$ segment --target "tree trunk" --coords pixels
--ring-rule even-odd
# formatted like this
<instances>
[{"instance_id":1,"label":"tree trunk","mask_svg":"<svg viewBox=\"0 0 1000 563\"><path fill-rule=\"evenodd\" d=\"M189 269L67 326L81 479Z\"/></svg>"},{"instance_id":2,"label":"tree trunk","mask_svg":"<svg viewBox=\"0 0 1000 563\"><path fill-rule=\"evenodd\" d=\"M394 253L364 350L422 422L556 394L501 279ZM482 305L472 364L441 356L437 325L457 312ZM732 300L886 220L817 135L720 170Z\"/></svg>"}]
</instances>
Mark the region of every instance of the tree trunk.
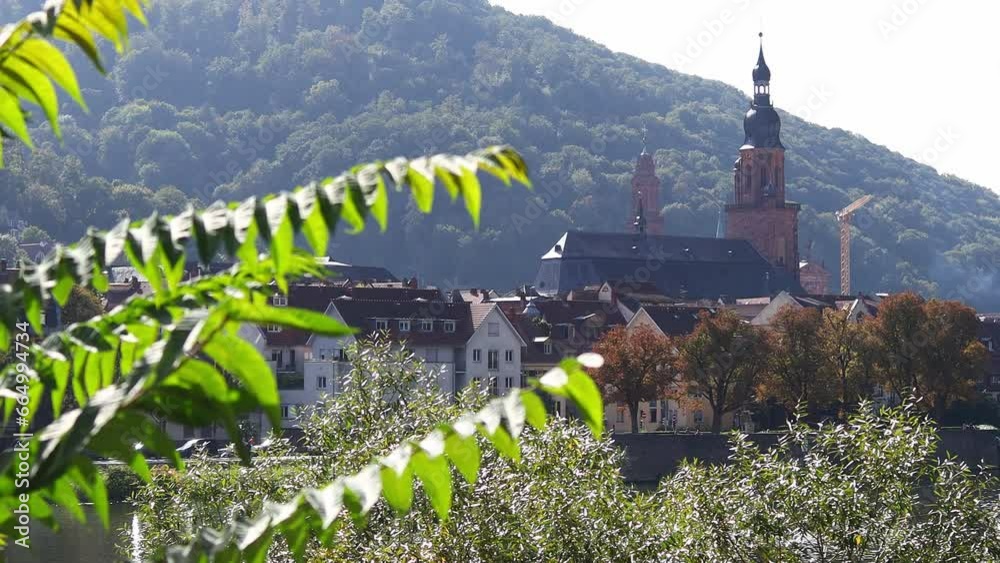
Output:
<instances>
[{"instance_id":1,"label":"tree trunk","mask_svg":"<svg viewBox=\"0 0 1000 563\"><path fill-rule=\"evenodd\" d=\"M628 401L628 408L630 412L631 422L631 432L636 435L639 431L639 405L638 401Z\"/></svg>"},{"instance_id":2,"label":"tree trunk","mask_svg":"<svg viewBox=\"0 0 1000 563\"><path fill-rule=\"evenodd\" d=\"M722 420L724 413L722 410L721 406L712 406L713 414L713 418L712 422L711 431L714 434L720 434L721 432Z\"/></svg>"}]
</instances>

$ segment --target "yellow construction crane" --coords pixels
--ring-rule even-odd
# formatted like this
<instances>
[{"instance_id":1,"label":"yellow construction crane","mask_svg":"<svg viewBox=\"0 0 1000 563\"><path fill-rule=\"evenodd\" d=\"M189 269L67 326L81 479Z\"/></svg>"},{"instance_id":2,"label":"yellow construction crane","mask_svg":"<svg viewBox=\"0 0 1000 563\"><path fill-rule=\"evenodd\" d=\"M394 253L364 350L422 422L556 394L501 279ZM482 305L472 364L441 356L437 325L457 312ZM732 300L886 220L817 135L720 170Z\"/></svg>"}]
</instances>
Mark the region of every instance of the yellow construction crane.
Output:
<instances>
[{"instance_id":1,"label":"yellow construction crane","mask_svg":"<svg viewBox=\"0 0 1000 563\"><path fill-rule=\"evenodd\" d=\"M841 263L840 267L841 285L841 295L851 295L851 221L854 214L873 199L873 195L867 195L855 201L845 208L836 214L840 226L841 242Z\"/></svg>"}]
</instances>

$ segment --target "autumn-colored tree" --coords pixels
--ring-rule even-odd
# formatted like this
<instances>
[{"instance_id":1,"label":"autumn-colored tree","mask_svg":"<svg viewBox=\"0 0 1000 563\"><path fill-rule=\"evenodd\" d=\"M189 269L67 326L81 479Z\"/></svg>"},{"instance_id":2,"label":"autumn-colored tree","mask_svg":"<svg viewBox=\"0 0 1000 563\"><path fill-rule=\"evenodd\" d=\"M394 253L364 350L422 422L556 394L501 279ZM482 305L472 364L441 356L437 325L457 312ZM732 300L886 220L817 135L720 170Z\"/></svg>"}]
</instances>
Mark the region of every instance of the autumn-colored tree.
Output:
<instances>
[{"instance_id":1,"label":"autumn-colored tree","mask_svg":"<svg viewBox=\"0 0 1000 563\"><path fill-rule=\"evenodd\" d=\"M826 367L832 380L836 382L842 418L851 409L858 399L868 394L868 360L870 344L865 327L860 322L851 318L848 311L834 308L823 309L820 331L821 350L826 361Z\"/></svg>"},{"instance_id":2,"label":"autumn-colored tree","mask_svg":"<svg viewBox=\"0 0 1000 563\"><path fill-rule=\"evenodd\" d=\"M721 310L716 315L701 312L699 322L692 333L678 342L677 369L690 394L703 398L709 403L713 413L712 432L720 433L723 416L744 406L753 399L755 386L766 371L771 349L767 336L762 330L744 321L733 311Z\"/></svg>"},{"instance_id":3,"label":"autumn-colored tree","mask_svg":"<svg viewBox=\"0 0 1000 563\"><path fill-rule=\"evenodd\" d=\"M939 419L954 400L970 398L975 392L975 385L988 360L988 353L977 337L979 321L974 310L958 302L935 300L927 301L911 292L887 297L880 305L879 312L871 327L874 344L878 347L878 376L883 385L901 395L913 394L921 399L926 408Z\"/></svg>"},{"instance_id":4,"label":"autumn-colored tree","mask_svg":"<svg viewBox=\"0 0 1000 563\"><path fill-rule=\"evenodd\" d=\"M660 398L676 381L676 373L673 368L674 346L671 339L648 327L639 327L629 331L624 327L616 327L604 335L594 346L594 351L604 357L604 365L594 373L595 382L603 390L606 400L625 404L631 416L631 429L633 433L638 433L639 405L641 401Z\"/></svg>"},{"instance_id":5,"label":"autumn-colored tree","mask_svg":"<svg viewBox=\"0 0 1000 563\"><path fill-rule=\"evenodd\" d=\"M802 402L809 407L811 412L816 412L828 406L836 394L836 385L828 368L828 358L821 335L823 324L823 314L819 308L801 308L785 307L778 312L770 326L774 347L768 374L763 383L761 391L764 395L772 397L789 409L793 409Z\"/></svg>"}]
</instances>

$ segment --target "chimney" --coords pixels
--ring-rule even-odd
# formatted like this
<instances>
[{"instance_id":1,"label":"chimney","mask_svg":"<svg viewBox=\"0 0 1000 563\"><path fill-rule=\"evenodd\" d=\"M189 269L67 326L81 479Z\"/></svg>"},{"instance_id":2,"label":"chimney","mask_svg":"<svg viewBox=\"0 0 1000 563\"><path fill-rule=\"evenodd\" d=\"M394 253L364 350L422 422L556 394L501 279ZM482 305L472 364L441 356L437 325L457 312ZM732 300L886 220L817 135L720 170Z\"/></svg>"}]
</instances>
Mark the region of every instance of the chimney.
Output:
<instances>
[{"instance_id":1,"label":"chimney","mask_svg":"<svg viewBox=\"0 0 1000 563\"><path fill-rule=\"evenodd\" d=\"M474 296L478 296L479 294L479 290L476 288L471 288L470 293Z\"/></svg>"},{"instance_id":2,"label":"chimney","mask_svg":"<svg viewBox=\"0 0 1000 563\"><path fill-rule=\"evenodd\" d=\"M414 277L409 279L408 283L408 287L412 289L418 289L419 287L417 279L415 275Z\"/></svg>"}]
</instances>

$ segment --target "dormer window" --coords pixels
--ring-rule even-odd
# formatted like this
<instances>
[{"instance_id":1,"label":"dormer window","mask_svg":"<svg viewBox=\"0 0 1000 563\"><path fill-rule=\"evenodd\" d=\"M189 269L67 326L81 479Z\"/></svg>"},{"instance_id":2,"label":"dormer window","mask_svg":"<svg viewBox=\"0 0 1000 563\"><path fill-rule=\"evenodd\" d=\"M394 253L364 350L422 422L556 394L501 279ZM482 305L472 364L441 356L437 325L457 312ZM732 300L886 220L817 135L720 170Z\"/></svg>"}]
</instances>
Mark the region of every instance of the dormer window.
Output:
<instances>
[{"instance_id":1,"label":"dormer window","mask_svg":"<svg viewBox=\"0 0 1000 563\"><path fill-rule=\"evenodd\" d=\"M288 307L288 300L286 295L279 294L275 294L272 299L273 305L277 307Z\"/></svg>"},{"instance_id":2,"label":"dormer window","mask_svg":"<svg viewBox=\"0 0 1000 563\"><path fill-rule=\"evenodd\" d=\"M375 327L377 331L387 331L389 327L388 320L384 319L375 319Z\"/></svg>"},{"instance_id":3,"label":"dormer window","mask_svg":"<svg viewBox=\"0 0 1000 563\"><path fill-rule=\"evenodd\" d=\"M420 325L420 330L423 332L433 332L433 319L422 319Z\"/></svg>"},{"instance_id":4,"label":"dormer window","mask_svg":"<svg viewBox=\"0 0 1000 563\"><path fill-rule=\"evenodd\" d=\"M267 332L272 333L276 333L281 332L281 327L278 325L271 324L267 325Z\"/></svg>"},{"instance_id":5,"label":"dormer window","mask_svg":"<svg viewBox=\"0 0 1000 563\"><path fill-rule=\"evenodd\" d=\"M454 333L456 330L456 325L455 321L444 321L444 331L447 333Z\"/></svg>"},{"instance_id":6,"label":"dormer window","mask_svg":"<svg viewBox=\"0 0 1000 563\"><path fill-rule=\"evenodd\" d=\"M402 332L409 332L411 327L411 325L410 320L406 319L404 320L400 320L399 323L399 331Z\"/></svg>"},{"instance_id":7,"label":"dormer window","mask_svg":"<svg viewBox=\"0 0 1000 563\"><path fill-rule=\"evenodd\" d=\"M544 345L544 354L546 355L550 355L553 353L553 349L552 344L551 342L545 342Z\"/></svg>"}]
</instances>

